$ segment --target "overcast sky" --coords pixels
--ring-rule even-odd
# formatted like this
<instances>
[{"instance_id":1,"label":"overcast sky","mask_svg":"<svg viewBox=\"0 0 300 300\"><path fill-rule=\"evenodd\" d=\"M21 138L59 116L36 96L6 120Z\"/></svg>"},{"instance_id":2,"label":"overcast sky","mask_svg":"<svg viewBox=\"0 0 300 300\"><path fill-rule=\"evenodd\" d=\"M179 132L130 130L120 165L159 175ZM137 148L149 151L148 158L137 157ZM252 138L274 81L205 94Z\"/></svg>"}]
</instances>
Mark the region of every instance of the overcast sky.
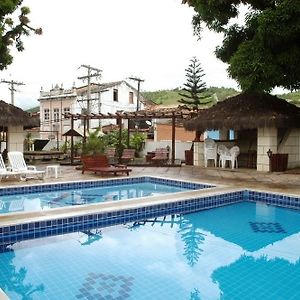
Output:
<instances>
[{"instance_id":1,"label":"overcast sky","mask_svg":"<svg viewBox=\"0 0 300 300\"><path fill-rule=\"evenodd\" d=\"M190 59L195 56L199 59L206 75L204 79L208 86L221 86L238 88L236 82L228 78L226 71L227 66L215 57L214 52L216 46L221 44L222 37L205 29L201 42L194 36L191 23L193 14L193 9L181 4L181 0L41 0L23 0L23 6L29 6L31 10L30 18L32 27L43 27L43 36L32 35L23 38L25 49L22 53L14 52L14 63L1 73L0 79L22 81L27 85L17 87L19 92L15 93L15 105L25 108L37 106L41 86L45 92L57 83L65 88L71 88L74 81L77 86L84 84L76 78L85 74L84 69L78 69L83 63L103 70L101 82L124 80L131 76L136 76L146 80L141 86L142 91L172 89L183 85L185 81L185 69L188 65ZM10 93L7 84L1 83L0 88L0 99L10 103ZM137 83L129 81L134 87Z\"/></svg>"}]
</instances>

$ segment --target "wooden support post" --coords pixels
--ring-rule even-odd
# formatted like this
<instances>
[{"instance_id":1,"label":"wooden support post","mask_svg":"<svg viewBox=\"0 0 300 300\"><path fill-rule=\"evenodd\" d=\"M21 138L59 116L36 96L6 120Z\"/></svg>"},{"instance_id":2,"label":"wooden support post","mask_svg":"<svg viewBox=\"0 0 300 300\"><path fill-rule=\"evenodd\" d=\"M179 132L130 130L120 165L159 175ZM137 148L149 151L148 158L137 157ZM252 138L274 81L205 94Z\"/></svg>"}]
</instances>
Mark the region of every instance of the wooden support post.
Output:
<instances>
[{"instance_id":1,"label":"wooden support post","mask_svg":"<svg viewBox=\"0 0 300 300\"><path fill-rule=\"evenodd\" d=\"M74 161L74 138L72 134L71 136L71 165L73 165ZM72 114L71 119L71 129L73 132L74 126L74 118Z\"/></svg>"},{"instance_id":2,"label":"wooden support post","mask_svg":"<svg viewBox=\"0 0 300 300\"><path fill-rule=\"evenodd\" d=\"M122 147L122 118L118 118L117 121L118 121L119 129L119 145L118 149L119 147L118 152L118 162L121 163L121 157L122 155L121 150L123 150Z\"/></svg>"},{"instance_id":3,"label":"wooden support post","mask_svg":"<svg viewBox=\"0 0 300 300\"><path fill-rule=\"evenodd\" d=\"M175 123L176 119L174 115L172 118L172 139L171 154L171 164L173 165L175 162Z\"/></svg>"}]
</instances>

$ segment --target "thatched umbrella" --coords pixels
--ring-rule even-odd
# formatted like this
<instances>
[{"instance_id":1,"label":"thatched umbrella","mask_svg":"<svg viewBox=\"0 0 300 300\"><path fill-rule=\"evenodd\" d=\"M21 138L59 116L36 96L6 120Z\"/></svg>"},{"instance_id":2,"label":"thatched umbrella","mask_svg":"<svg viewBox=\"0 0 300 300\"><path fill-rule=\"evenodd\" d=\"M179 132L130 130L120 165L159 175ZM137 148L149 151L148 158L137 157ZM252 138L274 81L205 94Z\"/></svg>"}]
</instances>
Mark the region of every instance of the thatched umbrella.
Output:
<instances>
[{"instance_id":1,"label":"thatched umbrella","mask_svg":"<svg viewBox=\"0 0 300 300\"><path fill-rule=\"evenodd\" d=\"M7 103L1 100L0 101L0 126L17 126L22 125L25 127L31 127L36 125L36 119L32 117L31 116L30 114L15 106Z\"/></svg>"},{"instance_id":2,"label":"thatched umbrella","mask_svg":"<svg viewBox=\"0 0 300 300\"><path fill-rule=\"evenodd\" d=\"M223 129L233 129L237 130L246 129L252 129L264 127L287 128L300 128L300 108L284 100L266 93L251 92L245 92L220 102L209 108L201 110L196 117L185 122L184 127L188 130L192 131L197 130L201 131Z\"/></svg>"}]
</instances>

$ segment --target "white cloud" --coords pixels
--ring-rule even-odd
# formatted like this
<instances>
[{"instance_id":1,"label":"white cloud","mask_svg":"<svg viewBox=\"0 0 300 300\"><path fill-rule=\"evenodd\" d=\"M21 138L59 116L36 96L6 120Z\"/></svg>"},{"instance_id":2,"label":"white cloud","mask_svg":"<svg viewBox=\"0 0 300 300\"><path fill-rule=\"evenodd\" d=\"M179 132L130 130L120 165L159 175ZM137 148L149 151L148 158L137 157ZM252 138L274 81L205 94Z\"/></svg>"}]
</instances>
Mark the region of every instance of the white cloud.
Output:
<instances>
[{"instance_id":1,"label":"white cloud","mask_svg":"<svg viewBox=\"0 0 300 300\"><path fill-rule=\"evenodd\" d=\"M83 74L77 68L82 64L89 64L103 70L102 82L121 80L133 75L146 79L141 88L146 90L171 89L182 85L185 81L185 70L192 56L197 56L201 62L206 75L205 80L208 86L216 86L237 87L236 82L227 78L226 65L215 58L214 51L216 46L221 43L221 36L205 31L201 42L194 36L191 23L193 10L186 5L181 5L181 0L88 0L83 2L78 0L45 0L41 1L31 0L24 0L23 5L29 6L31 10L30 18L32 26L43 27L43 36L36 36L24 37L25 51L19 53L15 52L13 64L5 71L1 72L1 78L23 81L26 85L17 88L21 91L15 94L15 104L24 107L31 107L38 104L37 100L41 86L46 90L50 89L53 84L62 84L67 88L71 87L74 81L81 84L77 77ZM10 102L10 93L6 85L0 84L0 99Z\"/></svg>"}]
</instances>

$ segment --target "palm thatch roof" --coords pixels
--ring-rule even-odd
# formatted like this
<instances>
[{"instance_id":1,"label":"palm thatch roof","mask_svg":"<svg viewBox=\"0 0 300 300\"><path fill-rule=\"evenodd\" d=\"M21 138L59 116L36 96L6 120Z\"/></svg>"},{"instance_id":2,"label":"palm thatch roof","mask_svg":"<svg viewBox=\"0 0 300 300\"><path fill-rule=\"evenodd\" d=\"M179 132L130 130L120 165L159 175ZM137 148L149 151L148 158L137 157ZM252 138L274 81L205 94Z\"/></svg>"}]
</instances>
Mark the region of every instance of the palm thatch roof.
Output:
<instances>
[{"instance_id":1,"label":"palm thatch roof","mask_svg":"<svg viewBox=\"0 0 300 300\"><path fill-rule=\"evenodd\" d=\"M22 125L25 127L29 127L34 126L36 125L36 121L30 114L15 106L7 103L1 100L0 101L0 126L17 126Z\"/></svg>"},{"instance_id":2,"label":"palm thatch roof","mask_svg":"<svg viewBox=\"0 0 300 300\"><path fill-rule=\"evenodd\" d=\"M253 129L261 127L292 128L296 128L300 127L300 108L284 100L272 95L265 93L251 92L245 92L235 96L231 97L221 102L219 102L210 108L201 110L196 117L185 122L184 127L188 130L192 131L195 130L199 131L223 129L233 129L237 130L244 129Z\"/></svg>"}]
</instances>

